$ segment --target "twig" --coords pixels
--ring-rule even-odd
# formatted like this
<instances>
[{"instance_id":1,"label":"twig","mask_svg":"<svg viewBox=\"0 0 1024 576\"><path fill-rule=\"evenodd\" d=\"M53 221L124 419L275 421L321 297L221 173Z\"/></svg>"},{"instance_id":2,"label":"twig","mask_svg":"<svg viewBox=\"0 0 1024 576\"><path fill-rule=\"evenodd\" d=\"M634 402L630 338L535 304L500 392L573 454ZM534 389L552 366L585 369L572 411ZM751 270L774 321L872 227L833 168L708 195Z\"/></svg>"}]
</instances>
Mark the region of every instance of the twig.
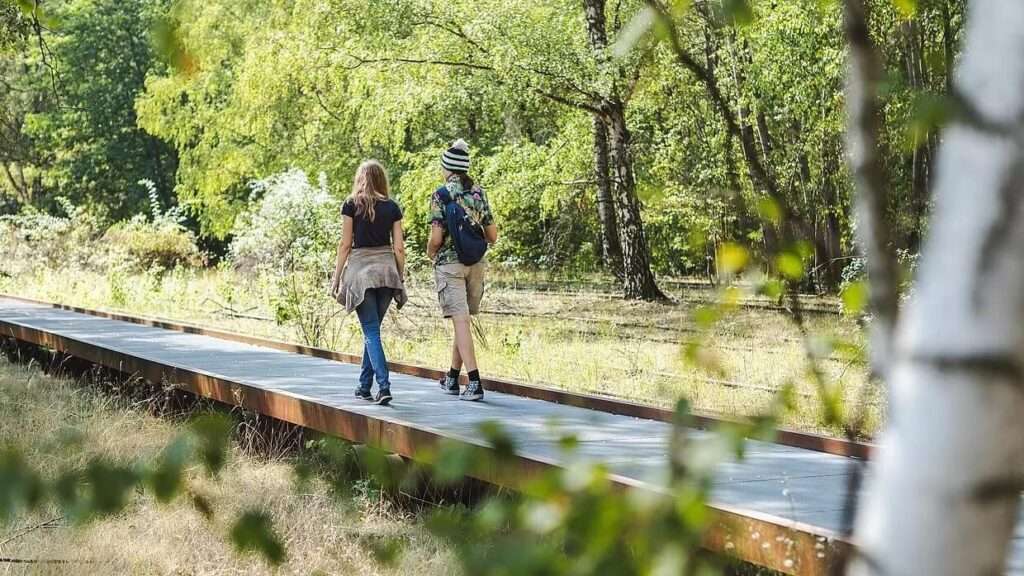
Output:
<instances>
[{"instance_id":1,"label":"twig","mask_svg":"<svg viewBox=\"0 0 1024 576\"><path fill-rule=\"evenodd\" d=\"M2 541L0 541L0 547L5 545L36 530L47 527L63 519L63 516L58 516L53 518L29 527L24 528L16 532Z\"/></svg>"}]
</instances>

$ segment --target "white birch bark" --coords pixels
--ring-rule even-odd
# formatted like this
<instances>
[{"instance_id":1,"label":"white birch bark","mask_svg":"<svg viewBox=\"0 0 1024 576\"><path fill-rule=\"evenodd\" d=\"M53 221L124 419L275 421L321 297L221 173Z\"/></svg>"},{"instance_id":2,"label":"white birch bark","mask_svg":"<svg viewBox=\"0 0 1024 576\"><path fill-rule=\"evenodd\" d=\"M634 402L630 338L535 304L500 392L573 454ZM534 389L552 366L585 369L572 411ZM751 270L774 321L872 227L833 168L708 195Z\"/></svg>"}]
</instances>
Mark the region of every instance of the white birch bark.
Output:
<instances>
[{"instance_id":1,"label":"white birch bark","mask_svg":"<svg viewBox=\"0 0 1024 576\"><path fill-rule=\"evenodd\" d=\"M1024 160L1022 119L1024 115L1024 0L974 0L969 3L965 50L957 81L963 99L975 113L975 121L957 121L946 130L939 158L934 213L917 280L916 292L899 324L890 371L890 415L857 521L855 537L861 553L851 567L851 574L958 576L1002 573L1017 516L1024 451L1024 275Z\"/></svg>"}]
</instances>

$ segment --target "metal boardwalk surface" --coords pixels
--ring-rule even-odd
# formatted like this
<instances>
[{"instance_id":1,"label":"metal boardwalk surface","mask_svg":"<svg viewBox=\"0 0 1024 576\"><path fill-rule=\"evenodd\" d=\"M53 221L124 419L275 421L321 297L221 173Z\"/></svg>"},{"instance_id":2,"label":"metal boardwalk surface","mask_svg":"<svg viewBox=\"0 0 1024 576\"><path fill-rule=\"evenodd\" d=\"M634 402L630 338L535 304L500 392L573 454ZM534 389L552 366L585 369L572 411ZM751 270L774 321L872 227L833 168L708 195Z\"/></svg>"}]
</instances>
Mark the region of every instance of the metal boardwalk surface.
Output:
<instances>
[{"instance_id":1,"label":"metal boardwalk surface","mask_svg":"<svg viewBox=\"0 0 1024 576\"><path fill-rule=\"evenodd\" d=\"M497 421L516 441L520 458L547 466L567 464L558 440L569 433L579 439L578 448L572 457L601 461L625 484L659 490L666 472L669 425L661 422L618 415L490 391L482 403L463 402L440 393L434 380L392 373L393 404L384 408L353 398L359 366L200 335L184 333L98 317L0 297L0 334L47 346L115 367L160 366L166 379L188 373L197 381L195 392L231 403L238 391L215 393L207 390L205 382L230 382L260 394L259 403L245 405L284 419L364 441L354 430L374 427L400 430L401 440L383 443L399 452L418 434L480 444L472 432L484 421ZM712 537L708 547L790 573L824 574L840 527L850 458L757 441L747 441L745 460L720 464L715 472L712 505L719 511L752 521L730 527L727 534ZM331 418L346 422L337 426L317 425ZM305 407L298 413L292 404ZM794 550L795 545L813 549Z\"/></svg>"}]
</instances>

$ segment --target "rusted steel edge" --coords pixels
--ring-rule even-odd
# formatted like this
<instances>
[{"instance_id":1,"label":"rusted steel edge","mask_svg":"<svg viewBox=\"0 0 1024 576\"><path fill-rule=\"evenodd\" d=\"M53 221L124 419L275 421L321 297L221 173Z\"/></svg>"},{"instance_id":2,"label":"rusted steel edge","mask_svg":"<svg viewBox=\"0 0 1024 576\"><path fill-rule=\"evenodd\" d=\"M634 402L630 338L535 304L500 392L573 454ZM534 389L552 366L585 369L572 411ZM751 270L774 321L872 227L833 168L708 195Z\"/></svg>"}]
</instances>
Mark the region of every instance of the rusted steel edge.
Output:
<instances>
[{"instance_id":1,"label":"rusted steel edge","mask_svg":"<svg viewBox=\"0 0 1024 576\"><path fill-rule=\"evenodd\" d=\"M89 315L233 341L341 362L360 364L360 356L258 337L165 319L84 308L0 293L0 297ZM672 410L611 397L567 391L542 385L526 384L506 380L485 378L481 381L486 389L504 393L615 414L671 423L674 415ZM830 454L868 460L874 448L873 444L780 428L775 431L773 442L779 444ZM445 375L443 371L421 366L389 362L390 369L399 373L438 380ZM723 424L740 422L717 415L695 413L692 417L696 427L707 429Z\"/></svg>"},{"instance_id":2,"label":"rusted steel edge","mask_svg":"<svg viewBox=\"0 0 1024 576\"><path fill-rule=\"evenodd\" d=\"M447 434L425 427L415 427L382 418L376 418L317 403L297 395L254 387L199 370L165 364L11 321L0 320L0 336L47 348L122 372L138 375L150 381L172 383L191 393L229 405L241 407L287 422L398 454L416 460L433 453L442 440L456 441L490 454L492 448L474 439ZM833 563L846 556L853 545L826 529L744 509L710 504L714 516L701 545L708 550L788 574L803 576L828 576ZM541 474L560 467L556 462L539 457L516 455L513 462L498 463L495 459L474 459L485 463L472 471L473 478L519 491ZM640 489L665 494L666 490L637 480L611 474L609 478L620 490Z\"/></svg>"}]
</instances>

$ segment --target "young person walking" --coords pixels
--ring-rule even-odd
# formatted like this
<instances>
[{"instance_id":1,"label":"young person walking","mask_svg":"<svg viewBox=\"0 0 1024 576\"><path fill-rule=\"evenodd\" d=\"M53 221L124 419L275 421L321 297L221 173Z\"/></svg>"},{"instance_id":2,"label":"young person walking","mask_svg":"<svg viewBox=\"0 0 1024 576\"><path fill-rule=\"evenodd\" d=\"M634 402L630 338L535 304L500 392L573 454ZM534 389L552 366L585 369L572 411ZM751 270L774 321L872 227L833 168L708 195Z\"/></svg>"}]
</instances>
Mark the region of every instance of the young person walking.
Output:
<instances>
[{"instance_id":1,"label":"young person walking","mask_svg":"<svg viewBox=\"0 0 1024 576\"><path fill-rule=\"evenodd\" d=\"M442 313L452 321L453 335L451 366L447 375L441 382L441 388L446 394L459 395L459 372L463 366L467 369L469 383L459 399L476 401L482 399L484 394L476 359L470 318L478 313L483 294L486 263L482 256L487 246L496 242L498 233L492 212L483 189L476 185L468 174L471 163L468 144L460 138L442 154L441 164L444 183L430 198L429 217L431 228L426 254L433 260L436 288Z\"/></svg>"},{"instance_id":2,"label":"young person walking","mask_svg":"<svg viewBox=\"0 0 1024 576\"><path fill-rule=\"evenodd\" d=\"M356 397L386 406L392 399L390 388L389 371L380 332L382 322L392 301L401 309L407 299L403 281L406 259L402 223L402 211L398 204L389 197L389 185L387 175L382 165L373 159L360 164L355 176L352 193L342 206L342 236L338 246L336 264L331 284L331 293L349 312L356 311L364 336L364 346L359 386L355 392ZM374 377L377 383L377 393L374 397L371 392Z\"/></svg>"}]
</instances>

